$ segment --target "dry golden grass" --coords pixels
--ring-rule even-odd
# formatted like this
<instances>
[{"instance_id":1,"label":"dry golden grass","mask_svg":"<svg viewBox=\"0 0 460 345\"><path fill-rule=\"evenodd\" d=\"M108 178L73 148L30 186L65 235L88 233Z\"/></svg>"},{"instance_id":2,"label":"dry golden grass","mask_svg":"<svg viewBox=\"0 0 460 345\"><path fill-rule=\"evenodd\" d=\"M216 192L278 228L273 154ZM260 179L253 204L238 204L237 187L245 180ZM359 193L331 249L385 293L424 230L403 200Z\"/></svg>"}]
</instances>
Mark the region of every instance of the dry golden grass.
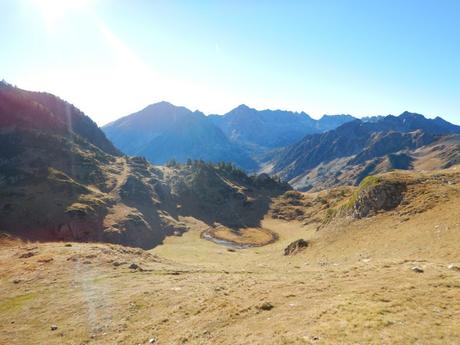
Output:
<instances>
[{"instance_id":1,"label":"dry golden grass","mask_svg":"<svg viewBox=\"0 0 460 345\"><path fill-rule=\"evenodd\" d=\"M230 252L224 247L199 238L208 225L191 218L180 219L191 227L182 237L168 237L163 244L150 251L101 244L25 243L8 240L1 243L0 251L0 344L148 344L151 338L160 344L460 344L460 272L447 268L450 263L460 264L460 190L459 171L452 169L440 174L414 176L397 173L392 178L408 179L408 201L394 210L356 221L338 218L316 232L316 224L304 225L297 221L283 221L266 217L260 226L278 234L279 240L269 245ZM299 238L310 240L310 246L300 254L290 257L282 256L285 245ZM266 301L274 307L268 311L258 308ZM414 265L423 268L423 274L411 270ZM136 263L141 269L129 269L130 263ZM59 327L54 332L49 328L54 324Z\"/></svg>"}]
</instances>

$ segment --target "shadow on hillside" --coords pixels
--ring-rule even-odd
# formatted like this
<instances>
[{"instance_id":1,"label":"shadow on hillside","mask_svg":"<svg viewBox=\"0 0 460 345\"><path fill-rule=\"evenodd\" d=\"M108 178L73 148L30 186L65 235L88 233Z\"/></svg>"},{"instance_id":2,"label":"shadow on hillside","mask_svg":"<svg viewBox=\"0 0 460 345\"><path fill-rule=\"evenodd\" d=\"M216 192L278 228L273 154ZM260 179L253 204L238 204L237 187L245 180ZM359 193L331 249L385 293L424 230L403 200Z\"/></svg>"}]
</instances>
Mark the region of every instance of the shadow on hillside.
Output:
<instances>
[{"instance_id":1,"label":"shadow on hillside","mask_svg":"<svg viewBox=\"0 0 460 345\"><path fill-rule=\"evenodd\" d=\"M217 223L233 229L237 229L251 227L260 227L262 220L269 210L272 199L284 193L284 189L270 192L266 190L256 194L250 192L248 196L242 194L240 198L230 198L220 204L202 203L193 202L193 200L183 200L179 214L182 216L190 216L205 222L208 226L213 226Z\"/></svg>"}]
</instances>

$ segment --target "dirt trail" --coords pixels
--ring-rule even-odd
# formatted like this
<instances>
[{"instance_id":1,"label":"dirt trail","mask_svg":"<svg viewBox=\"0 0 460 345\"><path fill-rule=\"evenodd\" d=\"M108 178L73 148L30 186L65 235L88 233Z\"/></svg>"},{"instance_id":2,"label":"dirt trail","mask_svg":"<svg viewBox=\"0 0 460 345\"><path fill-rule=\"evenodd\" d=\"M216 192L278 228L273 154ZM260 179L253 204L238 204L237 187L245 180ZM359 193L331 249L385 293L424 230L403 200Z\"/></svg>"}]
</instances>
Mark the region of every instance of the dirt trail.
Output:
<instances>
[{"instance_id":1,"label":"dirt trail","mask_svg":"<svg viewBox=\"0 0 460 345\"><path fill-rule=\"evenodd\" d=\"M121 187L125 184L130 173L130 169L128 165L125 157L121 157L117 159L117 163L122 165L121 173L116 176L116 182L114 188L111 190L110 195L113 199L117 201L109 210L103 221L105 228L110 228L119 221L124 218L128 215L133 212L134 209L130 208L121 201L120 192Z\"/></svg>"},{"instance_id":2,"label":"dirt trail","mask_svg":"<svg viewBox=\"0 0 460 345\"><path fill-rule=\"evenodd\" d=\"M126 182L130 172L130 170L125 157L121 157L117 159L117 161L122 163L122 168L121 172L116 179L116 183L114 188L112 189L111 194L114 197L119 197L119 193L120 189Z\"/></svg>"}]
</instances>

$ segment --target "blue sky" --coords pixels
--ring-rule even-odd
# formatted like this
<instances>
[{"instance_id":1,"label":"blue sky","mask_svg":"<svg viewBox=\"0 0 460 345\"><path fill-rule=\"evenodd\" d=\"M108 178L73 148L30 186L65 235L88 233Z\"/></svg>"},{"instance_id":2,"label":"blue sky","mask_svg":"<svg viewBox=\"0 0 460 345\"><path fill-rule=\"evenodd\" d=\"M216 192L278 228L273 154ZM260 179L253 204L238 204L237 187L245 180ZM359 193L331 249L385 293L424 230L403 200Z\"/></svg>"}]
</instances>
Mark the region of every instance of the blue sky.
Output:
<instances>
[{"instance_id":1,"label":"blue sky","mask_svg":"<svg viewBox=\"0 0 460 345\"><path fill-rule=\"evenodd\" d=\"M23 88L52 92L76 105L101 125L161 100L210 113L224 113L242 103L260 109L270 108L304 111L316 118L324 114L348 113L358 116L401 113L406 110L422 113L430 117L441 116L452 122L460 124L460 0L377 0L233 1L49 0L0 0L0 77Z\"/></svg>"}]
</instances>

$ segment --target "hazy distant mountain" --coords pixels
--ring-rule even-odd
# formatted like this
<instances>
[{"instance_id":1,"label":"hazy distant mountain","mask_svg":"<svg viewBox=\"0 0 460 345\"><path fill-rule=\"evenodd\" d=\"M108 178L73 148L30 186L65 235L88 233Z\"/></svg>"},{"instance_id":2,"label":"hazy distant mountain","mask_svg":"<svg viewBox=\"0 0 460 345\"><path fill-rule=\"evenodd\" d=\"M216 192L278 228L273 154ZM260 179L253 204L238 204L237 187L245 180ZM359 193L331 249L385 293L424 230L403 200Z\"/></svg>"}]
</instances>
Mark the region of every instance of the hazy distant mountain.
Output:
<instances>
[{"instance_id":1,"label":"hazy distant mountain","mask_svg":"<svg viewBox=\"0 0 460 345\"><path fill-rule=\"evenodd\" d=\"M245 105L241 105L224 115L211 115L210 119L228 136L231 141L249 145L254 145L267 148L272 148L285 146L295 142L307 134L318 132L315 128L315 121L306 114L279 110L265 110L259 111Z\"/></svg>"},{"instance_id":2,"label":"hazy distant mountain","mask_svg":"<svg viewBox=\"0 0 460 345\"><path fill-rule=\"evenodd\" d=\"M319 134L309 135L286 149L278 156L273 164L271 172L279 174L296 187L304 189L315 188L322 188L339 184L356 183L369 174L373 173L384 158L395 164L389 164L387 168L409 168L411 159L409 152L415 150L439 140L441 136L460 132L460 127L452 124L440 118L428 119L419 114L405 112L399 116L387 116L375 122L365 122L358 120L346 123L334 130ZM392 155L406 151L406 157Z\"/></svg>"},{"instance_id":3,"label":"hazy distant mountain","mask_svg":"<svg viewBox=\"0 0 460 345\"><path fill-rule=\"evenodd\" d=\"M380 115L376 115L374 116L369 116L361 117L360 120L364 122L377 122L383 119L386 116Z\"/></svg>"},{"instance_id":4,"label":"hazy distant mountain","mask_svg":"<svg viewBox=\"0 0 460 345\"><path fill-rule=\"evenodd\" d=\"M330 116L326 115L319 120L312 119L308 114L301 112L300 113L280 110L257 110L241 104L240 106L223 115L212 115L208 117L228 136L231 141L250 148L269 149L283 147L294 143L308 134L319 133L335 128L344 123L355 119L351 116L347 115Z\"/></svg>"},{"instance_id":5,"label":"hazy distant mountain","mask_svg":"<svg viewBox=\"0 0 460 345\"><path fill-rule=\"evenodd\" d=\"M206 116L198 111L193 112L184 107L178 107L166 102L160 102L149 106L140 111L117 120L103 127L104 131L109 139L125 154L144 156L152 162L162 164L173 158L182 163L189 158L210 161L230 161L247 170L255 171L259 168L258 162L270 160L278 150L296 142L308 134L324 132L354 119L351 115L325 115L319 120L314 120L306 114L279 110L266 110L258 111L243 104L224 115L214 115Z\"/></svg>"},{"instance_id":6,"label":"hazy distant mountain","mask_svg":"<svg viewBox=\"0 0 460 345\"><path fill-rule=\"evenodd\" d=\"M117 120L103 127L104 132L120 150L129 155L143 156L153 163L162 164L173 158L180 162L184 162L189 158L215 162L224 160L232 162L243 168L251 170L256 168L256 164L243 149L229 141L223 132L216 126L202 113L197 111L193 112L184 107L178 107L166 102L160 102L149 106L140 111Z\"/></svg>"},{"instance_id":7,"label":"hazy distant mountain","mask_svg":"<svg viewBox=\"0 0 460 345\"><path fill-rule=\"evenodd\" d=\"M336 128L345 123L355 120L356 118L350 115L341 114L339 115L328 115L324 114L320 119L316 121L316 128L321 132L323 132L331 130Z\"/></svg>"}]
</instances>

